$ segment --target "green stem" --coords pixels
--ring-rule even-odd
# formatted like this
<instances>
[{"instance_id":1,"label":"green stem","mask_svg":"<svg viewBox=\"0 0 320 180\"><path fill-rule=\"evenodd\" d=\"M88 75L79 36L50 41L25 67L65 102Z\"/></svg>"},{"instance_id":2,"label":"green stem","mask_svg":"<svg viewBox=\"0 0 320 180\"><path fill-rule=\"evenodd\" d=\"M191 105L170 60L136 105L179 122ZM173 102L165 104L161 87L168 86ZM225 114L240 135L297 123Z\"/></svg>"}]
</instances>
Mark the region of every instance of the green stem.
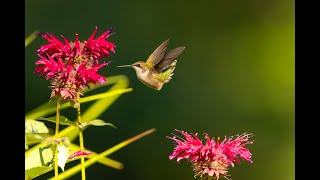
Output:
<instances>
[{"instance_id":1,"label":"green stem","mask_svg":"<svg viewBox=\"0 0 320 180\"><path fill-rule=\"evenodd\" d=\"M56 113L56 122L55 135L55 139L58 139L59 127L59 121L60 113L60 109L61 103L60 105L60 100L59 98L57 102ZM55 179L58 179L58 144L56 144L55 154L54 156L55 172Z\"/></svg>"},{"instance_id":2,"label":"green stem","mask_svg":"<svg viewBox=\"0 0 320 180\"><path fill-rule=\"evenodd\" d=\"M84 145L83 134L83 130L79 125L79 135L80 149L83 150L84 150ZM85 164L84 166L85 160L83 156L81 158L81 174L82 180L85 180L86 179L85 168ZM81 122L81 118L80 103L79 104L77 107L77 117L78 123L80 126Z\"/></svg>"}]
</instances>

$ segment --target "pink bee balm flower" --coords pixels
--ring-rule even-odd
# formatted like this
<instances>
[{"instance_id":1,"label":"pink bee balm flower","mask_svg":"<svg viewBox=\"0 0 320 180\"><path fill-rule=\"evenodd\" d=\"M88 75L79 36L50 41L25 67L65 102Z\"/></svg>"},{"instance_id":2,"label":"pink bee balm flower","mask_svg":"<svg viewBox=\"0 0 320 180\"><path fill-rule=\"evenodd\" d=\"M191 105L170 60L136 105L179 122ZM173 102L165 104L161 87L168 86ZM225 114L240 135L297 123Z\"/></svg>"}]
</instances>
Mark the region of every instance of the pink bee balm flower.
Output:
<instances>
[{"instance_id":1,"label":"pink bee balm flower","mask_svg":"<svg viewBox=\"0 0 320 180\"><path fill-rule=\"evenodd\" d=\"M46 33L40 33L41 36L48 41L48 44L41 46L36 52L40 58L35 64L39 66L35 70L35 72L40 73L40 76L45 75L47 80L51 79L51 84L50 88L52 89L51 98L57 97L61 97L65 100L72 100L76 103L86 85L89 89L89 83L97 84L97 82L101 84L105 83L106 79L104 76L97 74L97 70L109 64L105 62L99 64L99 60L110 55L110 51L114 53L115 45L112 43L106 40L113 33L111 28L98 37L94 38L99 28L98 25L87 41L79 41L78 34L75 35L75 42L70 41L62 35L61 36L64 42L62 42L52 34Z\"/></svg>"},{"instance_id":2,"label":"pink bee balm flower","mask_svg":"<svg viewBox=\"0 0 320 180\"><path fill-rule=\"evenodd\" d=\"M172 139L176 144L173 153L169 157L170 160L177 158L178 164L182 159L186 159L192 163L193 169L195 173L195 177L198 176L204 179L211 179L209 178L218 179L221 177L225 177L227 180L228 172L228 167L230 166L234 167L234 162L240 163L239 157L251 163L252 163L250 150L244 147L248 144L252 144L254 142L248 140L254 135L245 133L241 135L226 137L220 143L220 137L215 141L214 139L210 139L209 135L205 133L206 142L204 145L202 142L197 136L197 134L190 134L186 132L178 130L174 130L181 133L185 138L185 139L180 138L175 135L172 137L167 136L167 138Z\"/></svg>"}]
</instances>

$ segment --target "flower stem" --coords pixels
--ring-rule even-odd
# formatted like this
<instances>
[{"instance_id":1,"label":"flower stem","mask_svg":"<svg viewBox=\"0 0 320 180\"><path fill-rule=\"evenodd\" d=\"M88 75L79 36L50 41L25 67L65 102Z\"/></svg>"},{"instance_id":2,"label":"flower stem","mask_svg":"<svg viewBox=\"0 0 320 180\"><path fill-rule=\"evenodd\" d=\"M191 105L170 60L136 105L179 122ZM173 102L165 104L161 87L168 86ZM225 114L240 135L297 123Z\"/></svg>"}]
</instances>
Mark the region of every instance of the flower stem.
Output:
<instances>
[{"instance_id":1,"label":"flower stem","mask_svg":"<svg viewBox=\"0 0 320 180\"><path fill-rule=\"evenodd\" d=\"M84 150L84 146L83 133L83 128L82 130L81 126L79 126L79 135L80 149ZM85 166L84 165L85 161L84 157L81 157L81 174L82 180L85 180L86 178L85 170ZM81 124L81 118L80 103L79 104L77 107L77 116L78 124Z\"/></svg>"},{"instance_id":2,"label":"flower stem","mask_svg":"<svg viewBox=\"0 0 320 180\"><path fill-rule=\"evenodd\" d=\"M60 109L61 103L59 98L57 102L56 115L56 122L55 135L55 139L58 139L59 127L59 121L60 113ZM58 179L58 144L56 144L55 154L54 156L55 172L55 179Z\"/></svg>"}]
</instances>

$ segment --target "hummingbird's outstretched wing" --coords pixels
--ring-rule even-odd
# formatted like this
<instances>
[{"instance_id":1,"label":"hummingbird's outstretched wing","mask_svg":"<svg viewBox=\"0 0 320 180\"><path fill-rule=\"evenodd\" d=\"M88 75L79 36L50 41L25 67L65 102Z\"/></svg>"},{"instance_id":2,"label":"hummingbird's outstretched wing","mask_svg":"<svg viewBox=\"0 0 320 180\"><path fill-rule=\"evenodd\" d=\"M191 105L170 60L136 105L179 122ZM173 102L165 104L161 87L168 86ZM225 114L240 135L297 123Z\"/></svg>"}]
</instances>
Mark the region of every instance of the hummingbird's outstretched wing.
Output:
<instances>
[{"instance_id":1,"label":"hummingbird's outstretched wing","mask_svg":"<svg viewBox=\"0 0 320 180\"><path fill-rule=\"evenodd\" d=\"M155 49L153 53L149 56L146 62L147 66L150 68L152 68L160 62L164 57L167 47L168 43L169 43L169 39L168 39L165 41L156 48L158 49Z\"/></svg>"},{"instance_id":2,"label":"hummingbird's outstretched wing","mask_svg":"<svg viewBox=\"0 0 320 180\"><path fill-rule=\"evenodd\" d=\"M185 48L184 46L180 47L174 49L167 53L163 60L154 67L155 70L160 73L164 70L168 68L177 57L182 53Z\"/></svg>"}]
</instances>

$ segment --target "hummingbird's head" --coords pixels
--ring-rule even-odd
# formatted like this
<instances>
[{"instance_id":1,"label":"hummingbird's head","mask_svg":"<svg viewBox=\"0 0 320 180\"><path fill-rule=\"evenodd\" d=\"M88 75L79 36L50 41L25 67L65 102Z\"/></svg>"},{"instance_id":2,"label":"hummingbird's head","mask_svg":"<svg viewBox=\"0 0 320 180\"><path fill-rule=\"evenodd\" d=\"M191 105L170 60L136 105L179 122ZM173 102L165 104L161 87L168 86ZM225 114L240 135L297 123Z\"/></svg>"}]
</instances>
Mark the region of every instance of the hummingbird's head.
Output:
<instances>
[{"instance_id":1,"label":"hummingbird's head","mask_svg":"<svg viewBox=\"0 0 320 180\"><path fill-rule=\"evenodd\" d=\"M126 65L118 66L116 67L132 67L135 71L137 74L141 74L147 71L148 69L148 67L145 62L141 61L138 61L130 65Z\"/></svg>"},{"instance_id":2,"label":"hummingbird's head","mask_svg":"<svg viewBox=\"0 0 320 180\"><path fill-rule=\"evenodd\" d=\"M137 73L143 73L148 70L148 68L145 62L141 61L138 61L136 62L131 65L132 67L136 72Z\"/></svg>"}]
</instances>

